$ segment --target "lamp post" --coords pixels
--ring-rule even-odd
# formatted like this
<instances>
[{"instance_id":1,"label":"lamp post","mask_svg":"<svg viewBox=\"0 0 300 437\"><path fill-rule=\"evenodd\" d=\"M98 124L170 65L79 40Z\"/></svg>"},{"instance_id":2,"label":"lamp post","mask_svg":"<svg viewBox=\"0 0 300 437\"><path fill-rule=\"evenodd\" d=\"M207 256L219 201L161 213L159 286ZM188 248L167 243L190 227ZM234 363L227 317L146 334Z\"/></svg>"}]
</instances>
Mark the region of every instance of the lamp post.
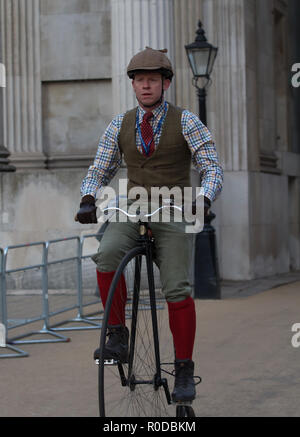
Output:
<instances>
[{"instance_id":1,"label":"lamp post","mask_svg":"<svg viewBox=\"0 0 300 437\"><path fill-rule=\"evenodd\" d=\"M215 230L211 224L216 215L209 210L209 214L205 216L203 231L197 234L195 241L194 297L199 298L220 299L221 294L216 245ZM189 63L193 73L193 85L197 88L197 92L199 105L199 117L203 124L207 125L206 108L206 89L211 81L210 77L218 51L216 47L207 42L201 21L199 21L196 33L196 38L194 42L185 46ZM200 80L202 86L198 85Z\"/></svg>"},{"instance_id":2,"label":"lamp post","mask_svg":"<svg viewBox=\"0 0 300 437\"><path fill-rule=\"evenodd\" d=\"M203 31L201 20L198 23L198 28L196 32L196 38L194 42L185 46L189 63L193 73L193 84L197 89L199 104L199 118L206 126L206 89L210 81L210 76L212 72L218 49L209 43L207 41L204 30ZM200 79L203 84L201 87L197 84Z\"/></svg>"}]
</instances>

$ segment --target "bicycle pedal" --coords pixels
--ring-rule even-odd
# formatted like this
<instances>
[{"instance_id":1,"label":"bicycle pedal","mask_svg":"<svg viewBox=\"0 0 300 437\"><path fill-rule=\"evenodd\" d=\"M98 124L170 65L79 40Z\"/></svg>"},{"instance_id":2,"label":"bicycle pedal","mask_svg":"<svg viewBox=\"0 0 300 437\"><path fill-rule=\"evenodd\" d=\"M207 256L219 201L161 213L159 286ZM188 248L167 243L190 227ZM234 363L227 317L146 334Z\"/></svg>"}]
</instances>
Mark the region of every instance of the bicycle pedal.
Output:
<instances>
[{"instance_id":1,"label":"bicycle pedal","mask_svg":"<svg viewBox=\"0 0 300 437\"><path fill-rule=\"evenodd\" d=\"M104 365L117 365L118 363L118 361L113 359L105 359L104 361Z\"/></svg>"}]
</instances>

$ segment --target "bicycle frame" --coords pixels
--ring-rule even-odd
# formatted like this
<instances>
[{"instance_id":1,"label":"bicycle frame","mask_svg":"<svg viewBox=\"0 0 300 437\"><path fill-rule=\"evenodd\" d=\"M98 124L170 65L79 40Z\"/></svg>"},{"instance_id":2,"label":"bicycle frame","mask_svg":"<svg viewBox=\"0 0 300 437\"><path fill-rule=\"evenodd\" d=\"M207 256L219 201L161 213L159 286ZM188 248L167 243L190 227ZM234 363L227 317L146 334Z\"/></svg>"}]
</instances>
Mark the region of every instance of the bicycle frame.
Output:
<instances>
[{"instance_id":1,"label":"bicycle frame","mask_svg":"<svg viewBox=\"0 0 300 437\"><path fill-rule=\"evenodd\" d=\"M148 384L153 383L156 391L162 384L164 387L168 403L171 403L169 392L166 379L161 377L159 341L156 307L156 302L154 278L153 265L154 241L150 233L151 231L147 223L139 221L139 230L140 236L139 243L143 249L143 253L146 257L147 274L148 278L150 303L152 322L155 358L156 366L156 373L153 381L136 381L138 380L131 381L132 367L134 356L134 350L136 327L136 318L139 300L140 278L141 256L136 259L135 272L135 282L133 296L133 312L134 316L131 331L129 363L128 381L129 385L144 384Z\"/></svg>"}]
</instances>

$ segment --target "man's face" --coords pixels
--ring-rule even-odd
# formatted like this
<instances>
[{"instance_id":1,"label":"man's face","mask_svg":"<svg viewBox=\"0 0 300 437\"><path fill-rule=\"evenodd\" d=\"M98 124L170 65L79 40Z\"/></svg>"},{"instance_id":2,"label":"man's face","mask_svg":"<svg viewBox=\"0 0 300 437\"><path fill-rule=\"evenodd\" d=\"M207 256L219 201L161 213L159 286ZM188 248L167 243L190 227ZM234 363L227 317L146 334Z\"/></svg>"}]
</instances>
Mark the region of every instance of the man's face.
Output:
<instances>
[{"instance_id":1,"label":"man's face","mask_svg":"<svg viewBox=\"0 0 300 437\"><path fill-rule=\"evenodd\" d=\"M155 72L139 72L141 73L136 73L132 83L133 88L135 92L137 100L142 107L147 110L152 110L160 104L160 98L163 90L165 91L169 88L170 84L170 79L162 79L162 74Z\"/></svg>"}]
</instances>

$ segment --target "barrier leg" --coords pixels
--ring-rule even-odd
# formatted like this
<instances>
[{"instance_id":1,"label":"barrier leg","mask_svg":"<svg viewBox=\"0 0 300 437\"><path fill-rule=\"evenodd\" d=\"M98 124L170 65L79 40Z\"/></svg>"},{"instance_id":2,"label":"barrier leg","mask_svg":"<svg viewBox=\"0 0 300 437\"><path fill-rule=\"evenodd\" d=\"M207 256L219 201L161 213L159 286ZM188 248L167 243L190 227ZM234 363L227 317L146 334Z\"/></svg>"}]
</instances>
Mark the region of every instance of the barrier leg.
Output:
<instances>
[{"instance_id":1,"label":"barrier leg","mask_svg":"<svg viewBox=\"0 0 300 437\"><path fill-rule=\"evenodd\" d=\"M28 333L17 336L11 339L9 339L9 344L26 344L47 343L69 342L70 342L70 338L66 337L55 332L53 332L52 328L50 331L45 325L41 330ZM35 335L48 335L54 337L54 338L23 340L26 337L32 336Z\"/></svg>"},{"instance_id":2,"label":"barrier leg","mask_svg":"<svg viewBox=\"0 0 300 437\"><path fill-rule=\"evenodd\" d=\"M0 323L0 358L7 358L26 357L30 355L26 352L9 344L6 343L6 330L4 324ZM7 353L3 352L5 348L6 349L13 351L12 353Z\"/></svg>"}]
</instances>

